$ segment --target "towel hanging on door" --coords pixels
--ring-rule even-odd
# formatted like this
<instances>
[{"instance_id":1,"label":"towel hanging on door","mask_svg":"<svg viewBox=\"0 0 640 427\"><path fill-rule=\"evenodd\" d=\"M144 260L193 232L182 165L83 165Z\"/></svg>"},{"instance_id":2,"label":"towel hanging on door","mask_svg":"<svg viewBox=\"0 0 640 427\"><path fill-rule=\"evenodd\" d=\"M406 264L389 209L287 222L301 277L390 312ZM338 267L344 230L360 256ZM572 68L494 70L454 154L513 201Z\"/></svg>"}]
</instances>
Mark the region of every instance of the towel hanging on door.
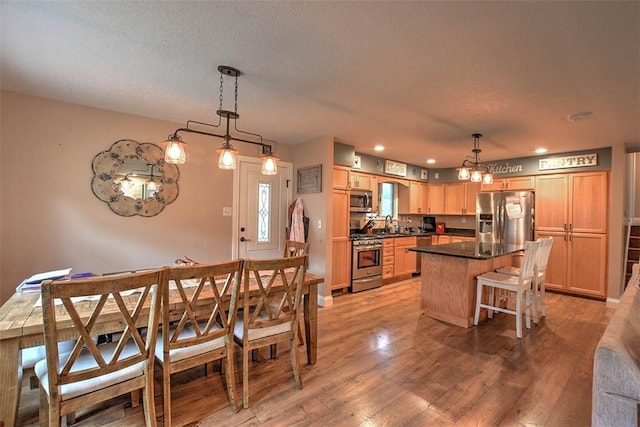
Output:
<instances>
[{"instance_id":1,"label":"towel hanging on door","mask_svg":"<svg viewBox=\"0 0 640 427\"><path fill-rule=\"evenodd\" d=\"M304 209L302 199L298 198L295 203L291 216L291 226L289 240L298 242L305 243L304 215Z\"/></svg>"}]
</instances>

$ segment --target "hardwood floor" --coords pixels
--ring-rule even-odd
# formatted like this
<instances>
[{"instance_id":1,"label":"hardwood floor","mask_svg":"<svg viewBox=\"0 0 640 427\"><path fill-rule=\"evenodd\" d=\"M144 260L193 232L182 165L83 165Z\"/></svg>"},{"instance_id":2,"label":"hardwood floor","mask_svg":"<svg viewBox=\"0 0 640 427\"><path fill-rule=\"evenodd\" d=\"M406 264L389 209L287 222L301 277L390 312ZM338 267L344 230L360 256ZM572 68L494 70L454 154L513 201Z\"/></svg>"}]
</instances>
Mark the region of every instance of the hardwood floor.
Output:
<instances>
[{"instance_id":1,"label":"hardwood floor","mask_svg":"<svg viewBox=\"0 0 640 427\"><path fill-rule=\"evenodd\" d=\"M500 313L476 327L466 329L436 321L421 314L419 306L419 278L360 293L336 296L332 307L319 309L318 364L307 366L304 350L300 347L303 390L296 389L287 348L280 346L277 360L268 360L266 349L250 368L250 408L233 413L228 405L223 376L204 377L204 369L189 370L172 377L173 426L256 425L279 426L283 425L506 426L590 426L592 368L594 349L613 312L604 302L551 293L547 293L547 317L525 332L522 340L515 338L515 317ZM132 409L125 398L120 398L85 413L79 412L77 426L143 426L142 405ZM19 416L19 425L36 426L38 421L38 390L29 390L25 378ZM159 418L162 412L162 398L158 395L155 401ZM236 378L241 398L241 372L238 368ZM240 352L236 351L237 368L241 366Z\"/></svg>"}]
</instances>

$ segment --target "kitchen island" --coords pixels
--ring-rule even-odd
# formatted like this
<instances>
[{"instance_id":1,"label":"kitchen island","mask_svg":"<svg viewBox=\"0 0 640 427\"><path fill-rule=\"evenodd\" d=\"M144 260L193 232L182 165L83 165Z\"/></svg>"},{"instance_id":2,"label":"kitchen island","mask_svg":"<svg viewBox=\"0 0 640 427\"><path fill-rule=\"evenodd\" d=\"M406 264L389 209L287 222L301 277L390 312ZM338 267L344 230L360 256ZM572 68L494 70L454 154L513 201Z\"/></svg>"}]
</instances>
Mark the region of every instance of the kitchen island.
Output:
<instances>
[{"instance_id":1,"label":"kitchen island","mask_svg":"<svg viewBox=\"0 0 640 427\"><path fill-rule=\"evenodd\" d=\"M474 306L476 297L476 276L506 266L512 265L512 255L525 249L522 245L511 245L469 241L441 245L412 248L408 250L417 252L421 258L421 307L425 315L445 322L464 327L469 327L473 325ZM486 309L480 315L486 317Z\"/></svg>"}]
</instances>

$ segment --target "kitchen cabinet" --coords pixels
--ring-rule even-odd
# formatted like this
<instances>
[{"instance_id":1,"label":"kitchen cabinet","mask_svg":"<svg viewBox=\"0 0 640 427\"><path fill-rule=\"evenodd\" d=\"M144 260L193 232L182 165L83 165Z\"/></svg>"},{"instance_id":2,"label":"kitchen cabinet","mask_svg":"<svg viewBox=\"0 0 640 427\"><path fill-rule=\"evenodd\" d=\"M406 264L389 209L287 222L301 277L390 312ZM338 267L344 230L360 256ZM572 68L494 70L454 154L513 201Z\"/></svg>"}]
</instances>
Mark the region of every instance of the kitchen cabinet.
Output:
<instances>
[{"instance_id":1,"label":"kitchen cabinet","mask_svg":"<svg viewBox=\"0 0 640 427\"><path fill-rule=\"evenodd\" d=\"M596 233L607 233L608 187L608 179L607 172L589 172L588 173L560 174L536 177L535 201L536 205L536 229L540 231L561 231Z\"/></svg>"},{"instance_id":2,"label":"kitchen cabinet","mask_svg":"<svg viewBox=\"0 0 640 427\"><path fill-rule=\"evenodd\" d=\"M427 211L427 213L432 214L441 214L445 213L445 184L434 183L436 184L428 184Z\"/></svg>"},{"instance_id":3,"label":"kitchen cabinet","mask_svg":"<svg viewBox=\"0 0 640 427\"><path fill-rule=\"evenodd\" d=\"M537 231L536 238L552 237L554 241L546 270L546 288L595 297L606 298L607 235L596 233L574 233Z\"/></svg>"},{"instance_id":4,"label":"kitchen cabinet","mask_svg":"<svg viewBox=\"0 0 640 427\"><path fill-rule=\"evenodd\" d=\"M407 187L398 185L398 209L400 214L423 214L427 213L428 184L417 181L408 181Z\"/></svg>"},{"instance_id":5,"label":"kitchen cabinet","mask_svg":"<svg viewBox=\"0 0 640 427\"><path fill-rule=\"evenodd\" d=\"M432 244L435 245L446 244L451 243L451 236L447 235L434 235L432 240Z\"/></svg>"},{"instance_id":6,"label":"kitchen cabinet","mask_svg":"<svg viewBox=\"0 0 640 427\"><path fill-rule=\"evenodd\" d=\"M377 175L371 175L370 178L370 189L372 192L372 212L374 213L378 213L379 196L378 177Z\"/></svg>"},{"instance_id":7,"label":"kitchen cabinet","mask_svg":"<svg viewBox=\"0 0 640 427\"><path fill-rule=\"evenodd\" d=\"M407 237L399 237L395 238L394 255L394 277L409 275L415 272L417 252L409 251L409 248L413 248L416 247L416 236L409 236Z\"/></svg>"},{"instance_id":8,"label":"kitchen cabinet","mask_svg":"<svg viewBox=\"0 0 640 427\"><path fill-rule=\"evenodd\" d=\"M364 173L350 171L350 185L351 189L371 190L371 175Z\"/></svg>"},{"instance_id":9,"label":"kitchen cabinet","mask_svg":"<svg viewBox=\"0 0 640 427\"><path fill-rule=\"evenodd\" d=\"M475 241L475 237L459 236L451 236L450 238L450 242L452 243L468 241Z\"/></svg>"},{"instance_id":10,"label":"kitchen cabinet","mask_svg":"<svg viewBox=\"0 0 640 427\"><path fill-rule=\"evenodd\" d=\"M332 261L331 266L331 290L347 288L350 284L351 264L351 243L349 239L349 191L341 189L332 189L332 209L330 210L332 214L332 252L331 257Z\"/></svg>"},{"instance_id":11,"label":"kitchen cabinet","mask_svg":"<svg viewBox=\"0 0 640 427\"><path fill-rule=\"evenodd\" d=\"M480 191L484 192L495 191L508 191L533 190L535 187L535 176L526 176L524 177L517 177L498 179L494 179L493 184L486 184L482 183Z\"/></svg>"},{"instance_id":12,"label":"kitchen cabinet","mask_svg":"<svg viewBox=\"0 0 640 427\"><path fill-rule=\"evenodd\" d=\"M384 238L383 241L383 255L382 272L382 276L383 280L390 279L394 278L395 244L395 238Z\"/></svg>"},{"instance_id":13,"label":"kitchen cabinet","mask_svg":"<svg viewBox=\"0 0 640 427\"><path fill-rule=\"evenodd\" d=\"M468 215L475 214L476 199L476 195L480 190L480 183L464 182L458 183L449 183L445 184L445 189L444 193L445 197L445 214L461 214Z\"/></svg>"},{"instance_id":14,"label":"kitchen cabinet","mask_svg":"<svg viewBox=\"0 0 640 427\"><path fill-rule=\"evenodd\" d=\"M341 189L346 190L350 188L350 168L343 166L333 165L333 183L332 188L337 189Z\"/></svg>"},{"instance_id":15,"label":"kitchen cabinet","mask_svg":"<svg viewBox=\"0 0 640 427\"><path fill-rule=\"evenodd\" d=\"M548 264L546 281L549 289L557 289L572 293L605 298L606 293L607 239L608 193L608 173L604 171L546 175L536 177L535 184L536 210L535 227L537 237L553 236L554 242Z\"/></svg>"}]
</instances>

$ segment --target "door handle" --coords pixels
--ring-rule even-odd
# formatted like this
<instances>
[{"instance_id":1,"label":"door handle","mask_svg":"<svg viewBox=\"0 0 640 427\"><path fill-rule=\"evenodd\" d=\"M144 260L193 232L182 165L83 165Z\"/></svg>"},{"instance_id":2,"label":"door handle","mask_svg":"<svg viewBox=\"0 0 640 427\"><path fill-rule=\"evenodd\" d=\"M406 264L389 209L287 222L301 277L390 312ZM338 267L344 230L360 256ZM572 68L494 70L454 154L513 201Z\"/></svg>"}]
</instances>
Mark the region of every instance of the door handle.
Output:
<instances>
[{"instance_id":1,"label":"door handle","mask_svg":"<svg viewBox=\"0 0 640 427\"><path fill-rule=\"evenodd\" d=\"M250 239L246 239L244 236L240 238L240 241L243 242L250 241Z\"/></svg>"}]
</instances>

